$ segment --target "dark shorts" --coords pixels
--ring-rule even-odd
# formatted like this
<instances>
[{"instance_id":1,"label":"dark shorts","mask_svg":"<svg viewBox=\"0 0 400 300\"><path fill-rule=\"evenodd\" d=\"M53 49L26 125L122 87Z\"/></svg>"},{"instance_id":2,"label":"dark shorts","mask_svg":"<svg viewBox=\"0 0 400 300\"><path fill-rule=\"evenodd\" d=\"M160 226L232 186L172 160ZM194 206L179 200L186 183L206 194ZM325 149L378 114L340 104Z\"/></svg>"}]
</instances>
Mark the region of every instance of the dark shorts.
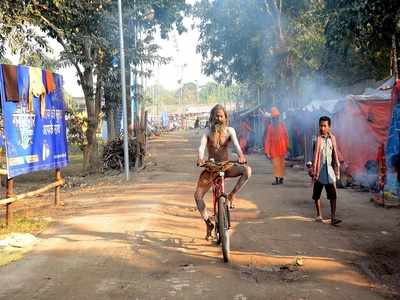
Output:
<instances>
[{"instance_id":1,"label":"dark shorts","mask_svg":"<svg viewBox=\"0 0 400 300\"><path fill-rule=\"evenodd\" d=\"M318 181L317 181L314 183L312 200L319 200L321 196L323 188L325 187L326 192L328 200L336 200L337 198L336 185L334 184L323 184Z\"/></svg>"}]
</instances>

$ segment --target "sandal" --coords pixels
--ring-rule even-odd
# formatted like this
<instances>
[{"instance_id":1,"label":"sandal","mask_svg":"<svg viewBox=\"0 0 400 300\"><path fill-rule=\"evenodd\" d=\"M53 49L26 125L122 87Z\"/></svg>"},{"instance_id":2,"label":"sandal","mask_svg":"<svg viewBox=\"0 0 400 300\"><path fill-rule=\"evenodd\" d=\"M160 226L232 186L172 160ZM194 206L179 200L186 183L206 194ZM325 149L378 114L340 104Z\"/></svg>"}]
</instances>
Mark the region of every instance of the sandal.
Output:
<instances>
[{"instance_id":1,"label":"sandal","mask_svg":"<svg viewBox=\"0 0 400 300\"><path fill-rule=\"evenodd\" d=\"M210 237L212 237L212 232L214 228L214 226L210 220L211 219L207 219L206 224L206 233L205 240L209 240Z\"/></svg>"},{"instance_id":2,"label":"sandal","mask_svg":"<svg viewBox=\"0 0 400 300\"><path fill-rule=\"evenodd\" d=\"M336 226L342 222L343 221L339 219L335 219L331 221L331 225L334 226Z\"/></svg>"},{"instance_id":3,"label":"sandal","mask_svg":"<svg viewBox=\"0 0 400 300\"><path fill-rule=\"evenodd\" d=\"M231 209L235 209L236 207L233 201L234 197L232 195L228 195L227 200L228 198L229 204L229 208Z\"/></svg>"},{"instance_id":4,"label":"sandal","mask_svg":"<svg viewBox=\"0 0 400 300\"><path fill-rule=\"evenodd\" d=\"M320 216L319 216L315 218L315 222L318 222L323 223L324 221L322 217Z\"/></svg>"}]
</instances>

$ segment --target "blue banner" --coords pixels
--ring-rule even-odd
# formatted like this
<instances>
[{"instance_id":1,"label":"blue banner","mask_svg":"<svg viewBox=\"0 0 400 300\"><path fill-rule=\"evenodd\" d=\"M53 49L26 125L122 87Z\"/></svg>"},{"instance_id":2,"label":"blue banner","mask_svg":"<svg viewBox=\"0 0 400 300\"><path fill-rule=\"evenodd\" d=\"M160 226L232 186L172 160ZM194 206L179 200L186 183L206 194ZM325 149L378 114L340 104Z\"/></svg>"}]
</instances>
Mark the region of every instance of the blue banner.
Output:
<instances>
[{"instance_id":1,"label":"blue banner","mask_svg":"<svg viewBox=\"0 0 400 300\"><path fill-rule=\"evenodd\" d=\"M33 111L29 111L26 99L15 102L7 101L5 95L3 68L0 67L0 93L2 108L2 112L4 123L4 132L7 163L7 172L9 178L39 170L47 170L65 167L68 163L68 151L66 135L66 127L64 103L62 85L62 79L60 75L54 73L54 80L56 83L56 90L50 93L45 95L45 110L40 113L40 99L37 97L33 97Z\"/></svg>"}]
</instances>

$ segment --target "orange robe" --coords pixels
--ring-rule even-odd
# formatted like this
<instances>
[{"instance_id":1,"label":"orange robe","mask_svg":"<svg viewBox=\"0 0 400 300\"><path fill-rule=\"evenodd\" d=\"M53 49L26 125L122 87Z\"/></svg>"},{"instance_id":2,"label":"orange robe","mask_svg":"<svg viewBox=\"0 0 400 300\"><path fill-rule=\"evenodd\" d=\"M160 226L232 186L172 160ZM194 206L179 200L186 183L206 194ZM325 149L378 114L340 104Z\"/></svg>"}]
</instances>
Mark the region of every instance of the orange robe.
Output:
<instances>
[{"instance_id":1,"label":"orange robe","mask_svg":"<svg viewBox=\"0 0 400 300\"><path fill-rule=\"evenodd\" d=\"M264 150L265 154L269 156L272 159L276 157L285 157L288 151L288 144L289 142L287 130L284 124L281 121L278 126L274 128L273 124L269 124L268 130L264 144Z\"/></svg>"},{"instance_id":2,"label":"orange robe","mask_svg":"<svg viewBox=\"0 0 400 300\"><path fill-rule=\"evenodd\" d=\"M272 159L273 167L273 172L275 177L283 177L285 173L285 163L284 159L288 151L288 135L287 130L284 124L280 122L276 127L271 124L269 125L267 135L265 140L264 147L265 154Z\"/></svg>"}]
</instances>

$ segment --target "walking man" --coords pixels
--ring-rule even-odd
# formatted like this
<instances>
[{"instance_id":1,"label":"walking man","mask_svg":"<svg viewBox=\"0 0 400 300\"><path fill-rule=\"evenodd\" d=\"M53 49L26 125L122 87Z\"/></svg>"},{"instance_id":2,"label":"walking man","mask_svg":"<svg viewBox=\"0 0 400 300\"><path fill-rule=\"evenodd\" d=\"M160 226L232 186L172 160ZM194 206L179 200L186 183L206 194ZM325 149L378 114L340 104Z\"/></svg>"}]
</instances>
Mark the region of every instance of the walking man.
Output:
<instances>
[{"instance_id":1,"label":"walking man","mask_svg":"<svg viewBox=\"0 0 400 300\"><path fill-rule=\"evenodd\" d=\"M312 199L314 199L317 216L316 221L322 222L323 220L321 209L321 204L320 199L322 191L325 188L331 207L331 225L337 225L342 221L336 218L336 203L337 197L336 182L340 177L340 164L338 154L338 150L335 136L330 132L331 124L331 118L324 116L319 119L320 134L318 135L314 150L314 159L312 167L310 170L310 175L313 179L314 182Z\"/></svg>"}]
</instances>

